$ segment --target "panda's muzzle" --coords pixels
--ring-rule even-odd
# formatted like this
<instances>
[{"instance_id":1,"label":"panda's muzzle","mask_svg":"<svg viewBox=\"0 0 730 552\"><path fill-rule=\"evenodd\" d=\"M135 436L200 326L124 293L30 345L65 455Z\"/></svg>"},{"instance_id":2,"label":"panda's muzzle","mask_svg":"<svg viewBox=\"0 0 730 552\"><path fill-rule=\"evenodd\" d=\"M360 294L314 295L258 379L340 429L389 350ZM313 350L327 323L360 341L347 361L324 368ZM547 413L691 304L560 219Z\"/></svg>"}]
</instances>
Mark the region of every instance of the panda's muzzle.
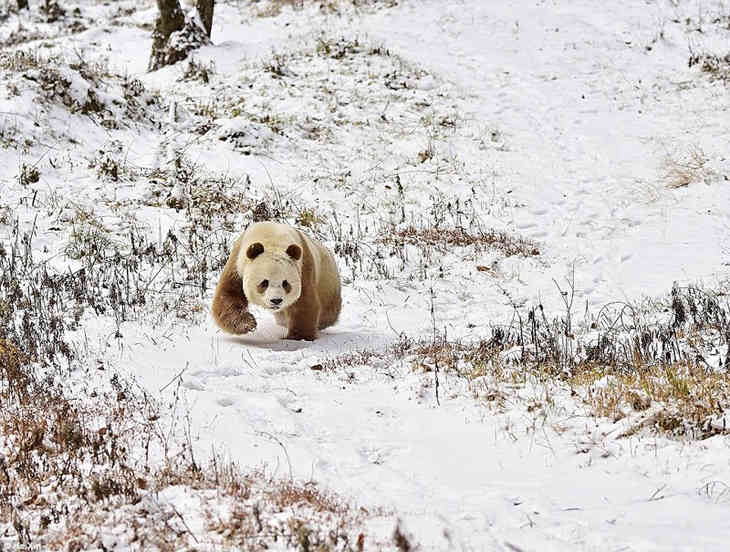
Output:
<instances>
[{"instance_id":1,"label":"panda's muzzle","mask_svg":"<svg viewBox=\"0 0 730 552\"><path fill-rule=\"evenodd\" d=\"M283 298L274 298L270 299L270 301L272 308L276 309L280 306L283 301Z\"/></svg>"}]
</instances>

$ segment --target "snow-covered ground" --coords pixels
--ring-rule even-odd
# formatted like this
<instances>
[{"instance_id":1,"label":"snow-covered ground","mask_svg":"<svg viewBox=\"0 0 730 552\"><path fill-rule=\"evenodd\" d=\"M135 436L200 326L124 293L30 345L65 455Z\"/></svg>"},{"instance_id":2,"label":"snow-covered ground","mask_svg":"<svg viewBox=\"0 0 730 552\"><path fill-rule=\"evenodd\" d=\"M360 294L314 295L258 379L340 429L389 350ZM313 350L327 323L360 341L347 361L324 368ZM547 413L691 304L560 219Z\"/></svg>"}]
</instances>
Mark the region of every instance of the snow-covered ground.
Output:
<instances>
[{"instance_id":1,"label":"snow-covered ground","mask_svg":"<svg viewBox=\"0 0 730 552\"><path fill-rule=\"evenodd\" d=\"M226 337L206 315L186 324L170 316L144 316L128 322L89 316L79 335L94 356L133 378L156 398L169 402L179 375L199 458L215 448L245 466L263 466L281 476L313 481L363 505L392 511L371 521L371 532L385 543L398 519L422 550L726 550L730 529L730 439L726 434L695 442L642 432L619 439L623 425L591 417L587 407L565 388L527 379L498 409L481 397L474 381L444 373L437 405L432 373L415 370L407 355L343 362L343 355L365 351L382 352L405 336L428 339L436 332L464 340L488 338L494 326L509 324L515 308L539 304L557 316L564 308L561 292L574 277L576 320L615 300L633 303L668 293L674 282L722 287L730 273L730 87L687 63L692 52L730 53L730 1L686 0L644 2L411 0L354 7L348 2L306 2L302 10L270 2L219 4L213 26L213 43L194 55L208 78L182 78L186 63L147 74L153 3L140 0L112 6L80 3L88 31L17 45L53 62L70 83L62 94L48 90L42 77L5 68L0 81L0 126L8 142L0 152L0 204L8 205L26 227L35 226L35 249L63 269L77 228L91 212L112 241L142 227L149 241L162 243L166 235L189 236L190 215L169 205L188 204L205 175L223 181L223 193L248 198L207 231L230 243L258 205L291 222L303 221L337 253L345 286L342 320L313 343L286 341L268 314L256 311L259 327L252 336ZM393 245L388 235L409 228L463 228L472 233L493 230L532 240L540 255L506 256L497 249L466 246ZM80 59L142 83L145 93L135 94L115 76L89 80L73 65ZM111 111L100 116L69 112L67 103L86 101L90 81ZM165 180L154 172L168 170L177 158L195 167L193 179ZM12 16L2 24L2 39L23 24L23 17ZM206 312L215 282L209 282L196 308ZM38 167L39 179L20 180L23 165ZM122 108L132 96L140 106L134 120ZM117 164L118 176L112 179L102 160ZM0 227L0 240L10 236L10 224ZM149 289L157 274L144 275Z\"/></svg>"}]
</instances>

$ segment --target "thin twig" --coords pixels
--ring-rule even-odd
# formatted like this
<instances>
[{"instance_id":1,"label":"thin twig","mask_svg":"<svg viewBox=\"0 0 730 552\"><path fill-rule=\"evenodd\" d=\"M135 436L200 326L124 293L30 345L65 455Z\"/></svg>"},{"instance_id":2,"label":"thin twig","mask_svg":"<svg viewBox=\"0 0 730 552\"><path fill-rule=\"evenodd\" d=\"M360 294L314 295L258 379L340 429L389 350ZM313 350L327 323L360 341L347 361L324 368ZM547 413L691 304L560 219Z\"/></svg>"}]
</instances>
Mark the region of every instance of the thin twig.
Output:
<instances>
[{"instance_id":1,"label":"thin twig","mask_svg":"<svg viewBox=\"0 0 730 552\"><path fill-rule=\"evenodd\" d=\"M159 388L159 392L162 392L174 382L179 378L181 377L184 372L188 369L189 365L189 360L187 363L186 361L186 366L164 386L160 389Z\"/></svg>"}]
</instances>

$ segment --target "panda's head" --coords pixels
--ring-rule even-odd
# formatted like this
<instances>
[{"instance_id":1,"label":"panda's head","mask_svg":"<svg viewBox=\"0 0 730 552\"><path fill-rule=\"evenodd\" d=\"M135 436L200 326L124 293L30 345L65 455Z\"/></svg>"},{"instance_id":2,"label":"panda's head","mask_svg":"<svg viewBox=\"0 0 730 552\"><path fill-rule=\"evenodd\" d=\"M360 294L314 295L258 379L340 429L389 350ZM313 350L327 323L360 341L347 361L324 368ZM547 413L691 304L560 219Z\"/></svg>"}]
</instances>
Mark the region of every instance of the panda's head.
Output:
<instances>
[{"instance_id":1,"label":"panda's head","mask_svg":"<svg viewBox=\"0 0 730 552\"><path fill-rule=\"evenodd\" d=\"M302 253L301 246L294 244L289 245L285 250L277 249L265 250L262 243L256 242L249 245L242 253L243 261L240 265L240 273L244 292L249 302L275 312L287 308L299 299L301 292L301 269L300 265Z\"/></svg>"}]
</instances>

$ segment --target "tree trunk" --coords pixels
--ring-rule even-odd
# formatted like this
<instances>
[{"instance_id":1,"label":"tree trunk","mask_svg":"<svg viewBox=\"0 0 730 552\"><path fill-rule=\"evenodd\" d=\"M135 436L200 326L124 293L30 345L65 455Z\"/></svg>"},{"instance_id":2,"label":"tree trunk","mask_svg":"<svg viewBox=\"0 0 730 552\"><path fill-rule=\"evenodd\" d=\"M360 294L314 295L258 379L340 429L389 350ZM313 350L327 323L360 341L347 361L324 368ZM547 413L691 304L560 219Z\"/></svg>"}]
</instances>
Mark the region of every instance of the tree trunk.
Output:
<instances>
[{"instance_id":1,"label":"tree trunk","mask_svg":"<svg viewBox=\"0 0 730 552\"><path fill-rule=\"evenodd\" d=\"M183 30L185 23L185 18L182 10L180 7L178 0L157 0L159 14L155 24L155 28L153 32L153 41L151 55L148 68L150 72L169 64L174 63L179 60L171 61L167 46L170 37L174 32Z\"/></svg>"},{"instance_id":2,"label":"tree trunk","mask_svg":"<svg viewBox=\"0 0 730 552\"><path fill-rule=\"evenodd\" d=\"M173 64L185 59L191 51L205 44L210 44L210 39L196 17L186 17L181 8L178 0L157 0L159 13L153 34L153 42L148 71L154 71L164 66ZM207 0L208 5L204 10L212 26L213 0ZM200 10L200 2L197 9Z\"/></svg>"},{"instance_id":3,"label":"tree trunk","mask_svg":"<svg viewBox=\"0 0 730 552\"><path fill-rule=\"evenodd\" d=\"M215 0L197 0L196 4L197 10L207 35L209 38L211 35Z\"/></svg>"}]
</instances>

